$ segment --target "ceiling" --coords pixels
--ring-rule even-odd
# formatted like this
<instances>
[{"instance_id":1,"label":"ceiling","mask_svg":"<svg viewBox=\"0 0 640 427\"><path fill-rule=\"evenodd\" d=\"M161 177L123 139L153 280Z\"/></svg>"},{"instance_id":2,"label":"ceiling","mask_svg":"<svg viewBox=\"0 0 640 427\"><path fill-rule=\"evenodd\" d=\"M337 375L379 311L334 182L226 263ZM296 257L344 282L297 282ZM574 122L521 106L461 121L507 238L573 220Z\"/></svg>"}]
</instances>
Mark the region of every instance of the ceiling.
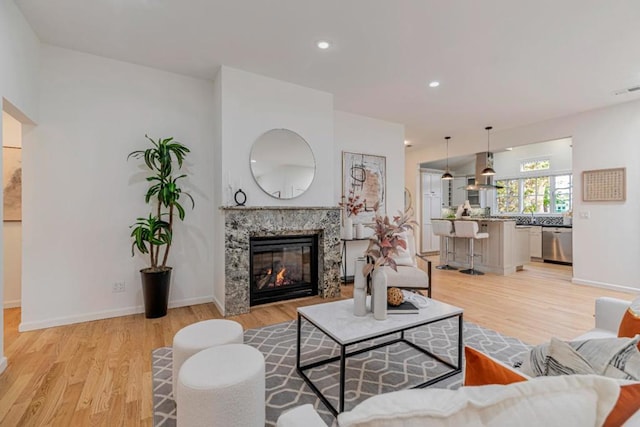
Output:
<instances>
[{"instance_id":1,"label":"ceiling","mask_svg":"<svg viewBox=\"0 0 640 427\"><path fill-rule=\"evenodd\" d=\"M213 79L221 64L332 93L336 109L405 124L407 138L416 147L442 142L443 136L479 131L491 123L495 131L640 98L640 91L617 96L613 92L640 84L640 2L636 0L483 0L326 0L321 2L306 0L15 0L27 20L43 42L54 45L206 79ZM332 47L322 52L315 45L320 38L332 41ZM442 82L436 89L427 87L432 79Z\"/></svg>"}]
</instances>

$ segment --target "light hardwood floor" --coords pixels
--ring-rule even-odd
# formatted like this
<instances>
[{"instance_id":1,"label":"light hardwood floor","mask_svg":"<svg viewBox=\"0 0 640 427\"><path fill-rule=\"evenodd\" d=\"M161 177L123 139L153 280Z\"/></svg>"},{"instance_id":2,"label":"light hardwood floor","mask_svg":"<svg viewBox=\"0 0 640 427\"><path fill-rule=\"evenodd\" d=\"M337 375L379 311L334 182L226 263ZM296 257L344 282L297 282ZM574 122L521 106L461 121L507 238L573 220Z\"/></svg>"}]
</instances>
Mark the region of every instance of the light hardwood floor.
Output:
<instances>
[{"instance_id":1,"label":"light hardwood floor","mask_svg":"<svg viewBox=\"0 0 640 427\"><path fill-rule=\"evenodd\" d=\"M171 345L173 334L184 326L200 320L222 317L212 303L169 310L168 316L160 319L144 319L143 315L134 315L22 333L17 332L20 316L20 309L5 309L5 354L8 358L8 368L0 377L0 426L85 426L92 425L121 426L152 425L151 352L154 348ZM537 263L531 263L521 272L506 277L489 274L482 276L468 276L455 271L433 270L433 298L464 308L465 319L533 344L544 342L552 336L569 339L593 327L593 306L596 297L605 295L631 300L633 295L571 284L571 267ZM299 300L256 307L248 314L232 317L248 329L295 319L296 307L328 301L314 297ZM343 299L352 295L352 286L344 286Z\"/></svg>"}]
</instances>

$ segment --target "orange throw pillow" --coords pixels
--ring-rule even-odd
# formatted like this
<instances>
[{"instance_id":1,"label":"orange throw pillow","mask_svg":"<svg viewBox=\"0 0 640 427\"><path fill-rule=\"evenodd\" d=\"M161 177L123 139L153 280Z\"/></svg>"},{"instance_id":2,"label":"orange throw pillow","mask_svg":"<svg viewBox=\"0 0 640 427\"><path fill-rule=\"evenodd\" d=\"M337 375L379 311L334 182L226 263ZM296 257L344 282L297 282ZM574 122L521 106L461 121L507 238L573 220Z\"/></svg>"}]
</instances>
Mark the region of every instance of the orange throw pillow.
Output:
<instances>
[{"instance_id":1,"label":"orange throw pillow","mask_svg":"<svg viewBox=\"0 0 640 427\"><path fill-rule=\"evenodd\" d=\"M604 427L615 427L623 425L624 423L640 409L640 383L635 384L625 385L620 387L620 394L614 407L608 416L603 426Z\"/></svg>"},{"instance_id":2,"label":"orange throw pillow","mask_svg":"<svg viewBox=\"0 0 640 427\"><path fill-rule=\"evenodd\" d=\"M465 371L464 386L477 386L495 384L505 385L517 382L526 381L527 378L502 365L481 352L470 347L465 346Z\"/></svg>"},{"instance_id":3,"label":"orange throw pillow","mask_svg":"<svg viewBox=\"0 0 640 427\"><path fill-rule=\"evenodd\" d=\"M619 326L618 337L629 337L633 338L638 334L640 334L640 297L639 297L632 301L630 306L624 315Z\"/></svg>"}]
</instances>

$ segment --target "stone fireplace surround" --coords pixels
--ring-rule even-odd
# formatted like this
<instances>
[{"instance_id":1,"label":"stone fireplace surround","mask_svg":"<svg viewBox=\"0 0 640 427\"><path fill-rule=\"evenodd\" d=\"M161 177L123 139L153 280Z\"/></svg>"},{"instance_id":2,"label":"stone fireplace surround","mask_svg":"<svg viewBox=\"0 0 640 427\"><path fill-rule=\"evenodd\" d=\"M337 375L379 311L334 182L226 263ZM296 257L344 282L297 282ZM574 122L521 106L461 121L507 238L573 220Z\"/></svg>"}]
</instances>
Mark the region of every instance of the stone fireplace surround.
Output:
<instances>
[{"instance_id":1,"label":"stone fireplace surround","mask_svg":"<svg viewBox=\"0 0 640 427\"><path fill-rule=\"evenodd\" d=\"M340 207L298 207L294 206L256 207L236 206L238 207L221 207L224 213L225 235L225 316L231 316L249 312L250 308L250 259L250 238L272 236L318 235L318 294L324 298L340 296L340 265L341 261L340 244Z\"/></svg>"}]
</instances>

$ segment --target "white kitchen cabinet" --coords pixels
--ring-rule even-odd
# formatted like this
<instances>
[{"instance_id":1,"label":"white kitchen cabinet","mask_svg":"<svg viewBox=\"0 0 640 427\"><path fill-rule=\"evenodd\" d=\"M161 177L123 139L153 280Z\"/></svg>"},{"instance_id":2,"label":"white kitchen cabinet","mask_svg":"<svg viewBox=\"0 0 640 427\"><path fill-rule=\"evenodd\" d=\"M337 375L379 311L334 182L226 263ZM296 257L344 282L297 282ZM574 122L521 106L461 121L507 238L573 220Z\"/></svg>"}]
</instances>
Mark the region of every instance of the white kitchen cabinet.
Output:
<instances>
[{"instance_id":1,"label":"white kitchen cabinet","mask_svg":"<svg viewBox=\"0 0 640 427\"><path fill-rule=\"evenodd\" d=\"M440 218L442 209L442 189L441 172L422 172L421 176L422 188L422 225L421 248L421 252L437 252L440 248L440 239L433 235L431 223L431 218Z\"/></svg>"},{"instance_id":2,"label":"white kitchen cabinet","mask_svg":"<svg viewBox=\"0 0 640 427\"><path fill-rule=\"evenodd\" d=\"M541 259L542 255L542 226L530 226L530 258L536 258Z\"/></svg>"},{"instance_id":3,"label":"white kitchen cabinet","mask_svg":"<svg viewBox=\"0 0 640 427\"><path fill-rule=\"evenodd\" d=\"M441 180L442 173L438 173L422 172L422 193L434 196L442 196L443 191L442 178Z\"/></svg>"}]
</instances>

